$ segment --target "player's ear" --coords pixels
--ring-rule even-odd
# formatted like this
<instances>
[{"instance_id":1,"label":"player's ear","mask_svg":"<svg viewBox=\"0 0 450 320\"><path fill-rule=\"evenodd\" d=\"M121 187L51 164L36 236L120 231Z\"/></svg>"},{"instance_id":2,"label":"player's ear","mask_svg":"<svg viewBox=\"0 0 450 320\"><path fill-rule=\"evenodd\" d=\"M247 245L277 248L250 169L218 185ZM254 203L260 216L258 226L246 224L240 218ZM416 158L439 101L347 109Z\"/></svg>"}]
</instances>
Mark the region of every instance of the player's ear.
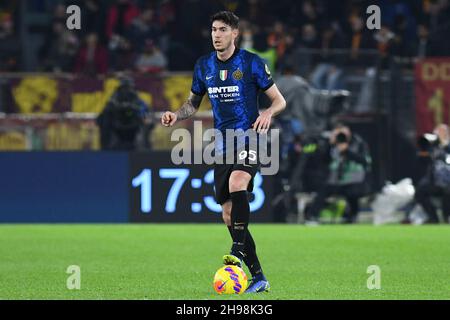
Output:
<instances>
[{"instance_id":1,"label":"player's ear","mask_svg":"<svg viewBox=\"0 0 450 320\"><path fill-rule=\"evenodd\" d=\"M232 28L232 33L235 39L239 36L239 30L238 28L234 28L233 30Z\"/></svg>"}]
</instances>

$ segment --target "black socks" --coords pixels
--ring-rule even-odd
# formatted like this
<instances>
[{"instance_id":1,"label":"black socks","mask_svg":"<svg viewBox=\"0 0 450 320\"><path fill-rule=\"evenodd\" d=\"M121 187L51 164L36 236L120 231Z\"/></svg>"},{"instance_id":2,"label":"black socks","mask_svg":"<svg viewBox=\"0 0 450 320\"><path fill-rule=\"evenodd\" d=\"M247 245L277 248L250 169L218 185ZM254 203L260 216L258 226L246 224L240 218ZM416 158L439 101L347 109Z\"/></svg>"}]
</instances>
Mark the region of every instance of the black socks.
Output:
<instances>
[{"instance_id":1,"label":"black socks","mask_svg":"<svg viewBox=\"0 0 450 320\"><path fill-rule=\"evenodd\" d=\"M232 254L233 254L243 259L253 277L263 273L256 253L256 245L248 229L248 225L250 216L250 211L247 192L245 189L244 191L240 191L231 193L232 206L231 215L231 226L227 226L233 239Z\"/></svg>"},{"instance_id":2,"label":"black socks","mask_svg":"<svg viewBox=\"0 0 450 320\"><path fill-rule=\"evenodd\" d=\"M232 253L243 258L245 250L245 239L247 234L247 230L250 216L250 211L248 198L246 189L242 191L233 192L229 195L231 195L232 206L231 215L231 225L232 229L233 239Z\"/></svg>"}]
</instances>

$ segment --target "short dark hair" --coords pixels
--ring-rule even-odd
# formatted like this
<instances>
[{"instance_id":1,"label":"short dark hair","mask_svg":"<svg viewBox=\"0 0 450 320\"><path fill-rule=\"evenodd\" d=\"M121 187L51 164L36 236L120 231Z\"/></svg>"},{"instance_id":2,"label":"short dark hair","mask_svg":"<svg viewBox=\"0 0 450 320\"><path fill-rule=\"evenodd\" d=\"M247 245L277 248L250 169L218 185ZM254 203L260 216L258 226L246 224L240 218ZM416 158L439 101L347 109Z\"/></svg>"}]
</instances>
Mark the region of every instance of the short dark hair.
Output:
<instances>
[{"instance_id":1,"label":"short dark hair","mask_svg":"<svg viewBox=\"0 0 450 320\"><path fill-rule=\"evenodd\" d=\"M239 17L234 14L233 12L227 11L220 11L211 16L211 24L215 21L221 21L228 25L233 29L238 29L239 27Z\"/></svg>"}]
</instances>

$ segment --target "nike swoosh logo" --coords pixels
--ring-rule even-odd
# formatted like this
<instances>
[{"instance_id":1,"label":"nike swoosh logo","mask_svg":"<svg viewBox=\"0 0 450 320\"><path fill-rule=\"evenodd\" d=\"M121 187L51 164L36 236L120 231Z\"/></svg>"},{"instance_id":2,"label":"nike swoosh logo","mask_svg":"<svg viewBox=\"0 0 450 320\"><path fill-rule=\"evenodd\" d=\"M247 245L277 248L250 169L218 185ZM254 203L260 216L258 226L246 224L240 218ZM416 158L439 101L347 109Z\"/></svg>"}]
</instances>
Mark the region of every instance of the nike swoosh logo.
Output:
<instances>
[{"instance_id":1,"label":"nike swoosh logo","mask_svg":"<svg viewBox=\"0 0 450 320\"><path fill-rule=\"evenodd\" d=\"M213 78L213 76L209 76L209 78L207 75L206 80L209 80Z\"/></svg>"},{"instance_id":2,"label":"nike swoosh logo","mask_svg":"<svg viewBox=\"0 0 450 320\"><path fill-rule=\"evenodd\" d=\"M218 287L218 290L220 290L224 287L228 280L226 281L221 285Z\"/></svg>"}]
</instances>

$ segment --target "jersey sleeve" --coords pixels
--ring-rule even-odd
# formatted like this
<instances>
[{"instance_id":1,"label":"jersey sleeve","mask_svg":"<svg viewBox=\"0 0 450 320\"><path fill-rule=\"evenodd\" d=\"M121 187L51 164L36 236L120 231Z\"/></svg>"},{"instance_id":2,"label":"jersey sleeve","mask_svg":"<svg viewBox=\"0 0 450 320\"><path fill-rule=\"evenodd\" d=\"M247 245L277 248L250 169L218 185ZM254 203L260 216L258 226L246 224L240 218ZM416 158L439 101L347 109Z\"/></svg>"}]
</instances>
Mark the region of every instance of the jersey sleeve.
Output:
<instances>
[{"instance_id":1,"label":"jersey sleeve","mask_svg":"<svg viewBox=\"0 0 450 320\"><path fill-rule=\"evenodd\" d=\"M205 84L203 80L200 60L198 60L194 68L194 70L192 82L191 92L195 94L195 95L202 96L206 93L206 89Z\"/></svg>"},{"instance_id":2,"label":"jersey sleeve","mask_svg":"<svg viewBox=\"0 0 450 320\"><path fill-rule=\"evenodd\" d=\"M253 60L252 67L252 71L253 75L256 80L257 85L261 90L265 91L271 87L274 83L270 70L266 63L258 56L255 55L255 57Z\"/></svg>"}]
</instances>

